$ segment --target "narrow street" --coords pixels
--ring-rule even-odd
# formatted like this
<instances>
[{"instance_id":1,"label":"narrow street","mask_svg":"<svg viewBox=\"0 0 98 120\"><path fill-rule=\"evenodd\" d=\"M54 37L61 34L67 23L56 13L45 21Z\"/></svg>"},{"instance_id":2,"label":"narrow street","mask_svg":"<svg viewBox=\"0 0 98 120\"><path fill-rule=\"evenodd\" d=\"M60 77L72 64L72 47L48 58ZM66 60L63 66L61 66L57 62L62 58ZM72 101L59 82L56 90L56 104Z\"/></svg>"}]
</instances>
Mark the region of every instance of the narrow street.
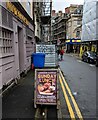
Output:
<instances>
[{"instance_id":1,"label":"narrow street","mask_svg":"<svg viewBox=\"0 0 98 120\"><path fill-rule=\"evenodd\" d=\"M14 119L18 120L23 119L31 120L35 119L48 120L52 119L55 120L62 119L77 120L90 119L90 118L94 120L97 116L96 117L97 105L97 92L98 52L98 0L79 0L73 1L69 0L63 1L52 0L38 1L28 0L24 1L20 0L9 0L5 1L1 0L0 5L0 99L1 108L0 113L0 118L9 120Z\"/></svg>"}]
</instances>

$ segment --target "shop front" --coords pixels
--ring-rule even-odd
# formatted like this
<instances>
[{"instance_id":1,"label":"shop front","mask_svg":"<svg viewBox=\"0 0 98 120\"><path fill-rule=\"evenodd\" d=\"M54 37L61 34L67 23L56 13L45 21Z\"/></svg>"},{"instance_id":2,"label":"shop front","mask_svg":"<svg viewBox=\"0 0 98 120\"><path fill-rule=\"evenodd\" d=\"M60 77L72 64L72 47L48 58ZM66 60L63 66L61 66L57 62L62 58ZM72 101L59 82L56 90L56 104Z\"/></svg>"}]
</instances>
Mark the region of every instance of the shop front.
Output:
<instances>
[{"instance_id":1,"label":"shop front","mask_svg":"<svg viewBox=\"0 0 98 120\"><path fill-rule=\"evenodd\" d=\"M79 53L80 49L81 40L77 39L69 39L71 40L66 40L66 52L69 53Z\"/></svg>"},{"instance_id":2,"label":"shop front","mask_svg":"<svg viewBox=\"0 0 98 120\"><path fill-rule=\"evenodd\" d=\"M82 57L82 54L86 51L90 51L97 52L97 46L96 41L84 41L86 42L81 42L80 52L79 56Z\"/></svg>"}]
</instances>

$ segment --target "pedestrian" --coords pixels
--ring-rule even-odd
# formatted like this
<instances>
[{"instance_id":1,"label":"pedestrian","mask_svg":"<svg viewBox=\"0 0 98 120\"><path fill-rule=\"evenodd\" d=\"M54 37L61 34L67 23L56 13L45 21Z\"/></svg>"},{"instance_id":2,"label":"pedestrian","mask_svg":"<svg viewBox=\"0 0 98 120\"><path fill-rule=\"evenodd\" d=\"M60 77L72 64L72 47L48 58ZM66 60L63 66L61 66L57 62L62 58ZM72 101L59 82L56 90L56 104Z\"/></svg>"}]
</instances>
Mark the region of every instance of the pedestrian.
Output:
<instances>
[{"instance_id":1,"label":"pedestrian","mask_svg":"<svg viewBox=\"0 0 98 120\"><path fill-rule=\"evenodd\" d=\"M62 48L60 51L61 60L63 60L63 58L64 50Z\"/></svg>"},{"instance_id":2,"label":"pedestrian","mask_svg":"<svg viewBox=\"0 0 98 120\"><path fill-rule=\"evenodd\" d=\"M57 51L58 57L60 53L60 49L58 49Z\"/></svg>"},{"instance_id":3,"label":"pedestrian","mask_svg":"<svg viewBox=\"0 0 98 120\"><path fill-rule=\"evenodd\" d=\"M57 51L58 57L58 61L60 58L60 49L58 49Z\"/></svg>"}]
</instances>

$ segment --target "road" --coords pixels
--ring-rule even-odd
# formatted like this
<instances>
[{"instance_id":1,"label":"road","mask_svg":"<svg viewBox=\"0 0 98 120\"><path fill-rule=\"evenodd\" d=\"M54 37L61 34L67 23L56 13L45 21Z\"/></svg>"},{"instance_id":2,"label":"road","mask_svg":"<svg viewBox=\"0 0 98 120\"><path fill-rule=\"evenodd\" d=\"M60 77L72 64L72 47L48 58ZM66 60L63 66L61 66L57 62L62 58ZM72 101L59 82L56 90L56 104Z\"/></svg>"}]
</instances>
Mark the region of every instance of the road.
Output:
<instances>
[{"instance_id":1,"label":"road","mask_svg":"<svg viewBox=\"0 0 98 120\"><path fill-rule=\"evenodd\" d=\"M82 114L84 118L95 118L96 114L96 67L93 65L91 65L87 63L83 62L75 57L72 56L67 54L68 55L64 55L64 60L60 62L59 62L61 70L63 71L65 78L73 94Z\"/></svg>"}]
</instances>

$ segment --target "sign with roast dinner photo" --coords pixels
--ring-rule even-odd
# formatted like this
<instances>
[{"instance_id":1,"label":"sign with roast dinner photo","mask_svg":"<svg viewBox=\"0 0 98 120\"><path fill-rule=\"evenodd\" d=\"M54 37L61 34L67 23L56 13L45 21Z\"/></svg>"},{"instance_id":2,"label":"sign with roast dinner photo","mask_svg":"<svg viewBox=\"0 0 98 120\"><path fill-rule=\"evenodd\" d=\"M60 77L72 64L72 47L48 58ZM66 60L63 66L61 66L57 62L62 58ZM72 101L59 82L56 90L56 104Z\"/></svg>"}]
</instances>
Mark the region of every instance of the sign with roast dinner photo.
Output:
<instances>
[{"instance_id":1,"label":"sign with roast dinner photo","mask_svg":"<svg viewBox=\"0 0 98 120\"><path fill-rule=\"evenodd\" d=\"M57 101L57 70L55 69L36 69L35 75L36 81L36 89L35 87L36 92L35 90L36 96L35 94L36 100L36 104L52 104L56 105Z\"/></svg>"}]
</instances>

